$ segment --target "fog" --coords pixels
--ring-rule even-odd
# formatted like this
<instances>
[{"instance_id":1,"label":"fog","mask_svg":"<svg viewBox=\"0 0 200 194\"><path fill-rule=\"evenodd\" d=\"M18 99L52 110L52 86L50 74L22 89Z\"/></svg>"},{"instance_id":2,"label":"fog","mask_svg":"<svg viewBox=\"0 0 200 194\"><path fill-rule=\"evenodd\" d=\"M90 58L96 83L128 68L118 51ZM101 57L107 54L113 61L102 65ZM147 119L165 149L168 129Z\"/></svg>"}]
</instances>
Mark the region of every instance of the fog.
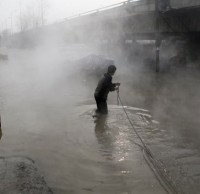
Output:
<instances>
[{"instance_id":1,"label":"fog","mask_svg":"<svg viewBox=\"0 0 200 194\"><path fill-rule=\"evenodd\" d=\"M117 105L117 92L111 92L108 97L109 115L124 119L108 119L111 123L105 131L107 133L97 133L92 118L85 121L81 116L88 112L92 114L95 108L94 91L100 78L105 73L107 65L106 60L114 60L117 70L113 78L113 82L121 82L119 94L125 106L148 110L155 125L150 122L148 126L141 129L140 133L145 142L153 152L157 160L161 161L166 170L168 175L177 188L179 193L198 193L199 186L199 160L200 146L199 141L200 135L199 128L200 122L198 118L200 114L199 65L199 57L193 58L195 54L193 48L198 47L187 39L182 42L171 38L162 41L160 52L160 73L155 73L155 41L143 41L127 40L124 44L121 33L125 29L119 26L119 31L110 33L116 37L111 41L105 39L97 41L95 37L105 36L110 31L103 26L93 25L100 28L90 35L91 28L83 25L79 27L71 25L60 24L22 32L6 38L1 43L0 53L8 55L8 60L0 60L0 107L3 135L1 141L0 151L2 156L20 155L29 157L36 161L36 165L54 192L59 194L66 193L87 193L96 183L89 188L85 186L96 176L103 177L105 168L115 177L115 165L116 161L109 163L111 159L97 155L102 150L97 146L101 145L104 152L115 150L113 155L118 159L124 148L121 144L113 147L118 136L116 130L118 126L122 126L120 131L125 140L132 138L129 123L125 124L126 117L122 112L118 113L111 105ZM108 190L98 187L98 192L107 193L110 188L111 193L118 192L114 180ZM96 63L90 58L94 55L103 57L104 61ZM114 27L118 26L118 21L111 23ZM133 143L128 141L127 145L131 147ZM128 178L124 177L122 181L128 182ZM131 191L124 186L124 192ZM119 153L114 149L119 145ZM104 168L103 162L110 165ZM134 152L134 148L130 148L129 152ZM147 118L142 116L145 124ZM86 64L85 57L89 60ZM86 175L85 183L83 180ZM184 60L180 57L184 56Z\"/></svg>"}]
</instances>

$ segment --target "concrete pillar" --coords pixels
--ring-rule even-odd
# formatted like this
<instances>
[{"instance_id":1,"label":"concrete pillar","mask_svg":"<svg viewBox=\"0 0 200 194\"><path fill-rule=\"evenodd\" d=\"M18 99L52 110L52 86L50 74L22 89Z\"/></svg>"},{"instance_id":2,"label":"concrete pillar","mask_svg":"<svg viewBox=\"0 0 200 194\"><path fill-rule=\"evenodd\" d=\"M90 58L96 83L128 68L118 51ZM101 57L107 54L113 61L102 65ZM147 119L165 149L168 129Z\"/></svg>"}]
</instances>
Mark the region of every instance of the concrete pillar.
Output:
<instances>
[{"instance_id":1,"label":"concrete pillar","mask_svg":"<svg viewBox=\"0 0 200 194\"><path fill-rule=\"evenodd\" d=\"M156 72L159 72L160 70L159 63L160 65L160 46L161 42L159 34L159 0L155 0L155 45L156 49L155 58L155 62Z\"/></svg>"},{"instance_id":2,"label":"concrete pillar","mask_svg":"<svg viewBox=\"0 0 200 194\"><path fill-rule=\"evenodd\" d=\"M2 136L1 123L1 115L0 117L0 141Z\"/></svg>"},{"instance_id":3,"label":"concrete pillar","mask_svg":"<svg viewBox=\"0 0 200 194\"><path fill-rule=\"evenodd\" d=\"M155 60L155 64L156 72L160 72L160 47L162 40L161 41L159 37L160 36L156 37L155 48L156 46Z\"/></svg>"}]
</instances>

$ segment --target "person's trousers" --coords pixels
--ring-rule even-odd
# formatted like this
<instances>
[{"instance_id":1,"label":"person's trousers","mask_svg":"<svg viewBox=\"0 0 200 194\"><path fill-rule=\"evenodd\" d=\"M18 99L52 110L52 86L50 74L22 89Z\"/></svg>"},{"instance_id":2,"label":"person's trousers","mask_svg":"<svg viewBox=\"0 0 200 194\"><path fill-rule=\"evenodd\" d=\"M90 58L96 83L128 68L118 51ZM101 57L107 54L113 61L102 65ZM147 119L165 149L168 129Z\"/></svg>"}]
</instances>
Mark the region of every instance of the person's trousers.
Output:
<instances>
[{"instance_id":1,"label":"person's trousers","mask_svg":"<svg viewBox=\"0 0 200 194\"><path fill-rule=\"evenodd\" d=\"M97 97L95 95L95 98L97 106L97 111L95 112L102 114L108 114L107 101L106 99Z\"/></svg>"}]
</instances>

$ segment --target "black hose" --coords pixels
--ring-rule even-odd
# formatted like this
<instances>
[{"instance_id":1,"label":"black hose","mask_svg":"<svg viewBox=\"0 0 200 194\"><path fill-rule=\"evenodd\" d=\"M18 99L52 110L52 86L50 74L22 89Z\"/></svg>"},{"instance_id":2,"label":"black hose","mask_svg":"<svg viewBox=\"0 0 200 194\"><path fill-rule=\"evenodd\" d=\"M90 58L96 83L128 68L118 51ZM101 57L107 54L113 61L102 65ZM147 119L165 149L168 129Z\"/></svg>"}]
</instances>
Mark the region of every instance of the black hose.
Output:
<instances>
[{"instance_id":1,"label":"black hose","mask_svg":"<svg viewBox=\"0 0 200 194\"><path fill-rule=\"evenodd\" d=\"M135 133L141 142L142 145L139 144L134 142L134 144L135 144L141 148L143 152L143 157L144 155L145 160L150 168L153 172L156 178L164 189L168 194L179 194L179 193L176 188L176 187L168 177L167 176L165 172L164 174L159 165L158 165L160 162L156 160L151 151L147 146L140 136L133 123L128 115L128 114L125 108L124 107L123 103L119 94L119 89L118 87L117 94L117 104L119 101L121 105L125 114ZM182 191L181 193L183 193Z\"/></svg>"}]
</instances>

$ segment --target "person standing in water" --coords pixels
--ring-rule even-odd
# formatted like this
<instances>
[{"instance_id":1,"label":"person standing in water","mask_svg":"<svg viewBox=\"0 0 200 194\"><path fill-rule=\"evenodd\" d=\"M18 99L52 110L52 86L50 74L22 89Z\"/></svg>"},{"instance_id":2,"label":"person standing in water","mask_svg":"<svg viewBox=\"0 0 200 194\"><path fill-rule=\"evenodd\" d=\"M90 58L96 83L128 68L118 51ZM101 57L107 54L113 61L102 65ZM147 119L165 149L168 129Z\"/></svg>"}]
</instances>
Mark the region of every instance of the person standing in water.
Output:
<instances>
[{"instance_id":1,"label":"person standing in water","mask_svg":"<svg viewBox=\"0 0 200 194\"><path fill-rule=\"evenodd\" d=\"M117 68L116 67L115 65L109 65L108 68L107 73L105 73L103 77L99 80L98 84L95 90L94 96L96 103L97 107L96 114L104 114L104 115L108 114L107 101L108 94L110 91L114 91L117 90L120 85L120 83L112 83L112 77L115 73Z\"/></svg>"}]
</instances>

